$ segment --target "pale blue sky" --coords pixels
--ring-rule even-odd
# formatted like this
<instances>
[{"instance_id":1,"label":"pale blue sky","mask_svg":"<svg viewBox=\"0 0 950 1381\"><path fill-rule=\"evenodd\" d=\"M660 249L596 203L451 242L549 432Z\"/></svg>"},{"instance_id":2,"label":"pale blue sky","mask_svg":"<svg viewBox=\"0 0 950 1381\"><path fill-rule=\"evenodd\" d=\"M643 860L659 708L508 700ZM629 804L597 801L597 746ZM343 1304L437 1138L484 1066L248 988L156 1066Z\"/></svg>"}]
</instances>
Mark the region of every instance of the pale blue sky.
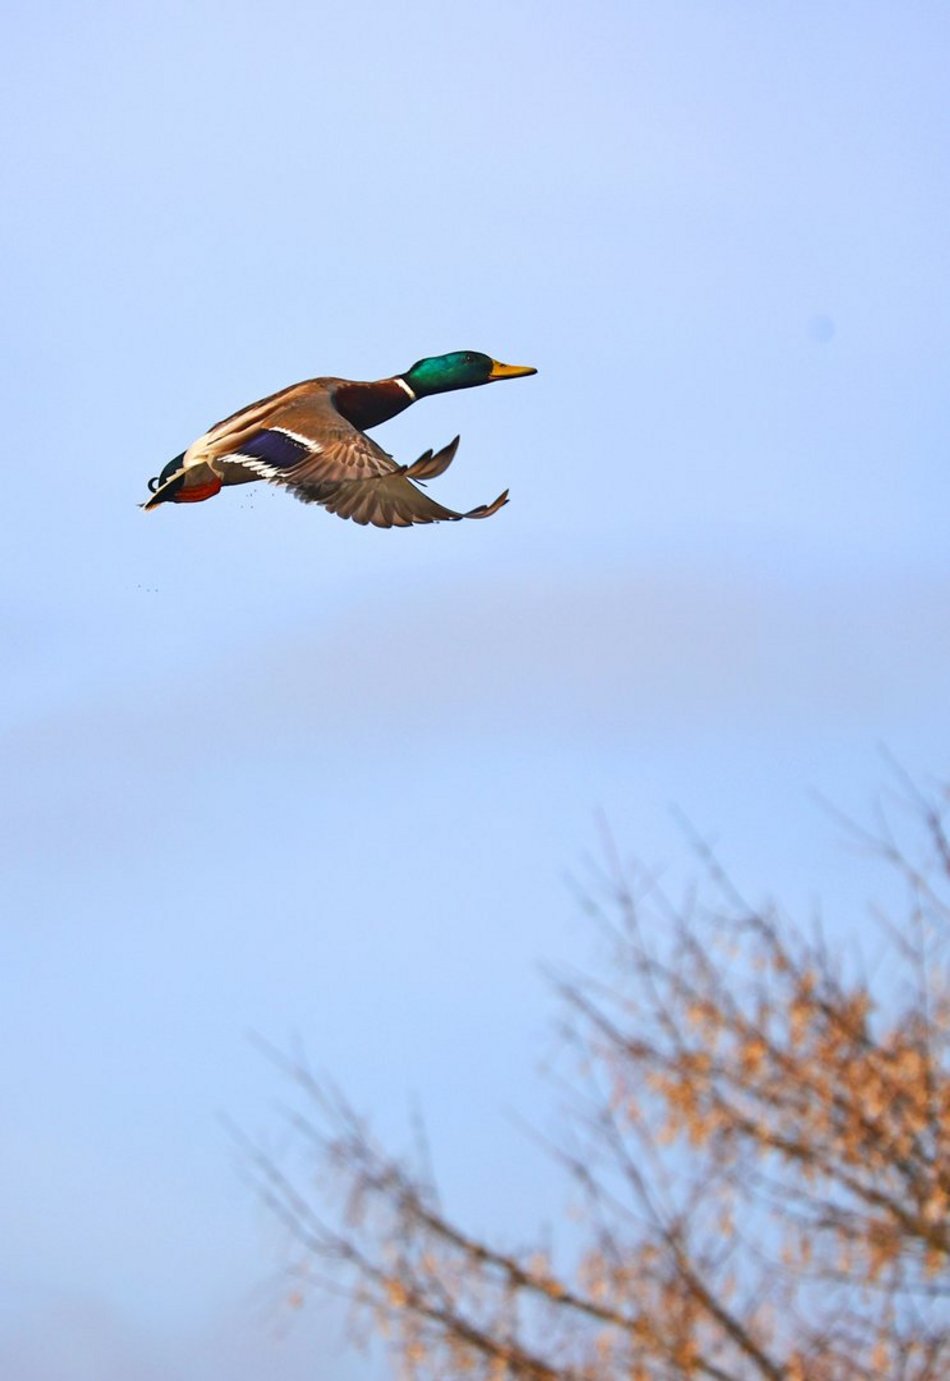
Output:
<instances>
[{"instance_id":1,"label":"pale blue sky","mask_svg":"<svg viewBox=\"0 0 950 1381\"><path fill-rule=\"evenodd\" d=\"M2 306L6 432L3 727L0 1186L0 1370L13 1381L287 1381L368 1376L368 1365L343 1361L333 1314L307 1315L286 1334L272 1303L281 1242L235 1177L216 1112L274 1133L277 1079L244 1040L248 1028L281 1042L297 1031L310 1052L398 1142L413 1097L423 1105L448 1201L476 1227L520 1234L561 1207L554 1181L503 1109L542 1118L547 1096L535 1077L550 1011L539 963L587 960L591 945L564 878L595 845L599 809L629 852L686 875L671 802L712 834L748 892L776 889L805 909L821 894L849 940L863 929L865 878L811 793L861 814L882 783L881 742L915 772L946 773L950 590L947 546L950 320L950 13L944 3L567 3L129 4L13 4L6 32ZM258 486L144 517L145 480L216 418L289 382L322 372L372 378L457 347L539 366L537 378L425 401L376 435L403 460L462 431L461 452L437 497L465 508L511 486L511 504L492 521L404 532L365 531Z\"/></svg>"}]
</instances>

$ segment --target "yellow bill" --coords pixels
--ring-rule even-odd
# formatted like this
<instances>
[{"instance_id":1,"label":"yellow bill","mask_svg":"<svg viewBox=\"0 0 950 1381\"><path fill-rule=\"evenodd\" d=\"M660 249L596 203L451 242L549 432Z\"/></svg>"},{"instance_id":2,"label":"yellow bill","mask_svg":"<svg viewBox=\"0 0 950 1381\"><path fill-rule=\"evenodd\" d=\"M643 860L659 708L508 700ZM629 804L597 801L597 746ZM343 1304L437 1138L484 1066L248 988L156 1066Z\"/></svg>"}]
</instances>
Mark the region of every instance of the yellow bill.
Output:
<instances>
[{"instance_id":1,"label":"yellow bill","mask_svg":"<svg viewBox=\"0 0 950 1381\"><path fill-rule=\"evenodd\" d=\"M492 360L492 366L488 377L489 381L533 375L537 373L537 368L530 366L510 365Z\"/></svg>"}]
</instances>

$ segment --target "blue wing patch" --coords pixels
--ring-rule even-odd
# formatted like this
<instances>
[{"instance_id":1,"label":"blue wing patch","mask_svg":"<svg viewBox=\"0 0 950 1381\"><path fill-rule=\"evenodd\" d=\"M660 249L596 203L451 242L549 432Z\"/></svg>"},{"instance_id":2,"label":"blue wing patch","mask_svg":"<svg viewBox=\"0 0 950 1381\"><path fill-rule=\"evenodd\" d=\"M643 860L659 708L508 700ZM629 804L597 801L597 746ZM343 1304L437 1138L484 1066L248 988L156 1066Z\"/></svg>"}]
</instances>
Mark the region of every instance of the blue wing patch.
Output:
<instances>
[{"instance_id":1,"label":"blue wing patch","mask_svg":"<svg viewBox=\"0 0 950 1381\"><path fill-rule=\"evenodd\" d=\"M314 448L303 440L280 429L268 429L259 433L236 448L233 454L260 461L263 465L277 469L288 469L311 455Z\"/></svg>"}]
</instances>

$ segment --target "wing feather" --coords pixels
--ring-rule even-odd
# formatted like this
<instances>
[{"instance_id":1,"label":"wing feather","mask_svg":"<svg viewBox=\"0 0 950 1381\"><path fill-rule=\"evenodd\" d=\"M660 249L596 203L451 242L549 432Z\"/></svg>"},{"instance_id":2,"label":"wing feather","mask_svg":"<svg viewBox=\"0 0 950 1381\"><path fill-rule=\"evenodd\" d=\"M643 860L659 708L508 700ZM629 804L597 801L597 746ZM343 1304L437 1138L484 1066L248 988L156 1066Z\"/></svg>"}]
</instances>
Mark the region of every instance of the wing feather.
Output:
<instances>
[{"instance_id":1,"label":"wing feather","mask_svg":"<svg viewBox=\"0 0 950 1381\"><path fill-rule=\"evenodd\" d=\"M451 464L458 448L461 437L457 436L448 445L434 455L430 449L406 470L407 475L414 479L424 480L438 477L446 471Z\"/></svg>"},{"instance_id":2,"label":"wing feather","mask_svg":"<svg viewBox=\"0 0 950 1381\"><path fill-rule=\"evenodd\" d=\"M362 524L371 524L381 527L404 526L491 516L507 502L507 490L492 503L464 512L452 510L440 504L418 488L402 473L379 478L348 482L329 487L321 493L292 490L303 502L318 502L329 511Z\"/></svg>"}]
</instances>

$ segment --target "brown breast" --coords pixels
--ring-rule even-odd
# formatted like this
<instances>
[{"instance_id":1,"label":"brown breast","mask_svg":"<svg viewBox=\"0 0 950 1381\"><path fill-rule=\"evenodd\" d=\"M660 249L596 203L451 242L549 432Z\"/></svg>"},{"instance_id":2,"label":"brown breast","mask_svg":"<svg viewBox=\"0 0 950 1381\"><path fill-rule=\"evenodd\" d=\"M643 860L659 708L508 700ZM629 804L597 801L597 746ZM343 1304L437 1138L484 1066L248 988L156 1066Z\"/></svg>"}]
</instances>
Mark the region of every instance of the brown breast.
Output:
<instances>
[{"instance_id":1,"label":"brown breast","mask_svg":"<svg viewBox=\"0 0 950 1381\"><path fill-rule=\"evenodd\" d=\"M379 425L405 410L413 401L409 393L394 379L384 379L373 382L345 382L338 385L334 391L333 399L336 409L352 425L363 431Z\"/></svg>"}]
</instances>

